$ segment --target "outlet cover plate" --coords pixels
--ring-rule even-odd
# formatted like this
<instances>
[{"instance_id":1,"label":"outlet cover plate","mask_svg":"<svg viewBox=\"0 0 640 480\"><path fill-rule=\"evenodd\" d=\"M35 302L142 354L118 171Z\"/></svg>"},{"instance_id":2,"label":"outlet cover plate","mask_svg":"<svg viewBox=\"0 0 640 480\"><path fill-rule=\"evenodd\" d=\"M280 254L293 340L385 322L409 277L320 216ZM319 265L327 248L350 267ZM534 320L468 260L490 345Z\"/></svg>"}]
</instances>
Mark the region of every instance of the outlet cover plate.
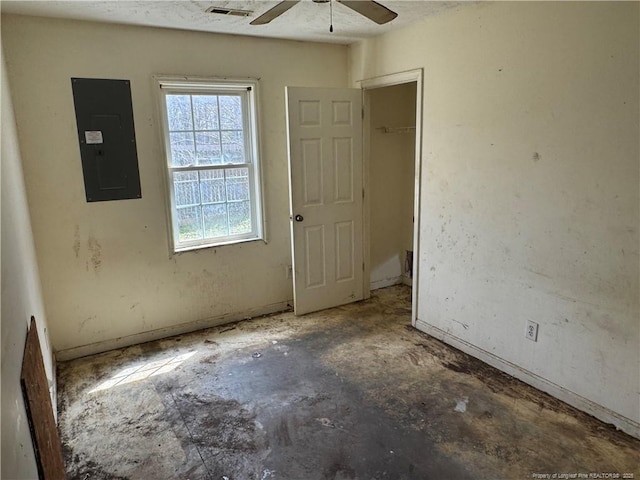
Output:
<instances>
[{"instance_id":1,"label":"outlet cover plate","mask_svg":"<svg viewBox=\"0 0 640 480\"><path fill-rule=\"evenodd\" d=\"M525 334L526 338L535 342L537 342L538 330L538 323L531 321L527 321L526 330Z\"/></svg>"}]
</instances>

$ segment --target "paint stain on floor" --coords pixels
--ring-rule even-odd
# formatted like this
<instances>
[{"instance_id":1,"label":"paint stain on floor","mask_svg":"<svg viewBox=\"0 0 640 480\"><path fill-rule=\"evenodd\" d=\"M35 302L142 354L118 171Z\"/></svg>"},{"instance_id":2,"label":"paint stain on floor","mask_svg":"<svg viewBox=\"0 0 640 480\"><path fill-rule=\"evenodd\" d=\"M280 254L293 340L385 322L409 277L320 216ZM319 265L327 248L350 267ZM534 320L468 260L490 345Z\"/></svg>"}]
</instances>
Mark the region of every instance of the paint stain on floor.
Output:
<instances>
[{"instance_id":1,"label":"paint stain on floor","mask_svg":"<svg viewBox=\"0 0 640 480\"><path fill-rule=\"evenodd\" d=\"M493 368L410 327L410 290L404 286L377 290L370 300L300 317L288 312L227 325L59 364L59 424L69 479L208 479L212 480L419 479L526 479L538 474L630 473L640 479L640 442Z\"/></svg>"}]
</instances>

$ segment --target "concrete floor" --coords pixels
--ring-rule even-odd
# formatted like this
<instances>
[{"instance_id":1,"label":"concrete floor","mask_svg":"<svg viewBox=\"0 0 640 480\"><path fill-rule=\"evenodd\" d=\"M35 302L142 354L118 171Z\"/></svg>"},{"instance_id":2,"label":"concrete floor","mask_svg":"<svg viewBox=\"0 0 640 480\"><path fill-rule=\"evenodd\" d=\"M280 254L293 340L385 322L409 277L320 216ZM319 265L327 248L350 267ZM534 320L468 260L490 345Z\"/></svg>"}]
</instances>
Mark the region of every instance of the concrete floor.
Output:
<instances>
[{"instance_id":1,"label":"concrete floor","mask_svg":"<svg viewBox=\"0 0 640 480\"><path fill-rule=\"evenodd\" d=\"M640 442L410 327L410 290L404 286L380 290L368 301L300 317L287 313L254 319L59 364L59 422L69 479L176 479L247 480L285 479L298 480L331 479L531 479L536 474L576 474L631 473L640 479Z\"/></svg>"}]
</instances>

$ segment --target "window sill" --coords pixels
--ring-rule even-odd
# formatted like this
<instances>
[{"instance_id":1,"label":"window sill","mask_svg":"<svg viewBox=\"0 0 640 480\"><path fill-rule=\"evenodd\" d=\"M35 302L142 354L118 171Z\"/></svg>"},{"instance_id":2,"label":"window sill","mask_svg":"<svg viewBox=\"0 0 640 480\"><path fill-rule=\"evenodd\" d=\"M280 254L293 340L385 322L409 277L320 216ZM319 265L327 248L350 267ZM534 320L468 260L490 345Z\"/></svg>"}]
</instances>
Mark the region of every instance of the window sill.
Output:
<instances>
[{"instance_id":1,"label":"window sill","mask_svg":"<svg viewBox=\"0 0 640 480\"><path fill-rule=\"evenodd\" d=\"M257 242L261 241L266 244L267 242L265 238L260 237L256 238L250 238L242 239L230 240L226 242L213 243L198 245L177 248L173 250L173 255L176 255L189 252L212 248L216 248L225 246L234 245L252 242Z\"/></svg>"}]
</instances>

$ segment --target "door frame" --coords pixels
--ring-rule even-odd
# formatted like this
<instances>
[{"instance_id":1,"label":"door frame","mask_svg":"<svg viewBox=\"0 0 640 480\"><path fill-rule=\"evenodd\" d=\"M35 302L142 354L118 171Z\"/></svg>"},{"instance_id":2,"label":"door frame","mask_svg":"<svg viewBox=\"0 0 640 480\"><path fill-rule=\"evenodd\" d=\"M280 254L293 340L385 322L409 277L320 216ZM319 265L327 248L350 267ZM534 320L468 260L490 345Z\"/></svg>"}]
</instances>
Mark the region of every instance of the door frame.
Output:
<instances>
[{"instance_id":1,"label":"door frame","mask_svg":"<svg viewBox=\"0 0 640 480\"><path fill-rule=\"evenodd\" d=\"M367 299L371 297L370 280L371 271L370 256L370 195L369 191L370 181L370 142L371 138L370 115L370 90L397 85L416 82L416 122L414 173L414 212L412 283L412 306L411 323L415 328L418 313L420 225L421 184L422 162L422 121L423 99L423 68L411 70L369 78L355 81L362 90L364 115L363 122L363 191L364 195L363 208L363 250L364 269L363 288L364 298Z\"/></svg>"}]
</instances>

